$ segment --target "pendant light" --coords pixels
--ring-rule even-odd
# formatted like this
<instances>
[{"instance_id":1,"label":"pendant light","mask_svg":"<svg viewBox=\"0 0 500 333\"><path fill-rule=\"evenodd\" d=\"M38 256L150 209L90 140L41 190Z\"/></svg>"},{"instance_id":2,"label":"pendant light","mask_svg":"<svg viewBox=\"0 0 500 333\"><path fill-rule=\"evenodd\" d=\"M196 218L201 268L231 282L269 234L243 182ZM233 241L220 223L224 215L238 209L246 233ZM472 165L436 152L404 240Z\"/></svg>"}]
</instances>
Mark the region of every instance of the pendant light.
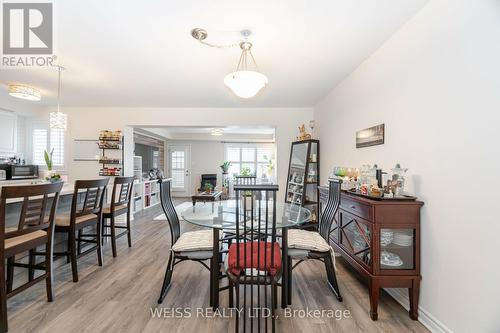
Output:
<instances>
[{"instance_id":1,"label":"pendant light","mask_svg":"<svg viewBox=\"0 0 500 333\"><path fill-rule=\"evenodd\" d=\"M40 101L41 99L41 95L40 90L37 89L31 86L20 84L9 84L8 87L8 91L9 95L14 97L32 101Z\"/></svg>"},{"instance_id":2,"label":"pendant light","mask_svg":"<svg viewBox=\"0 0 500 333\"><path fill-rule=\"evenodd\" d=\"M263 88L267 85L268 81L266 76L258 71L257 65L251 51L252 45L249 41L244 41L239 44L242 51L236 70L225 77L224 82L238 97L245 98L249 98L253 97ZM250 69L252 65L255 70Z\"/></svg>"},{"instance_id":3,"label":"pendant light","mask_svg":"<svg viewBox=\"0 0 500 333\"><path fill-rule=\"evenodd\" d=\"M58 72L58 84L57 107L57 111L53 112L50 113L50 121L49 121L51 130L52 129L61 129L66 130L67 128L67 115L61 112L60 111L60 105L61 83L61 74L65 69L64 67L60 66L56 66L55 68Z\"/></svg>"}]
</instances>

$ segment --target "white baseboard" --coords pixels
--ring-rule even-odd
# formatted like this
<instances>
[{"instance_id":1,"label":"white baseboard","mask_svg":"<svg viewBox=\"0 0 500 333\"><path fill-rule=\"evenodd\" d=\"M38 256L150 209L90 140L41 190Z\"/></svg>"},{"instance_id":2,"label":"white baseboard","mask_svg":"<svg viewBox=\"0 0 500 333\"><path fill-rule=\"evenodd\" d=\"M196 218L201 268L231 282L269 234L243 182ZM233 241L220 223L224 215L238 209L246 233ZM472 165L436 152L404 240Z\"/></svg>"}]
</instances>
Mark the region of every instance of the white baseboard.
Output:
<instances>
[{"instance_id":1,"label":"white baseboard","mask_svg":"<svg viewBox=\"0 0 500 333\"><path fill-rule=\"evenodd\" d=\"M419 316L418 321L424 325L428 330L434 333L453 333L453 331L447 327L426 310L419 306L418 311ZM407 293L407 289L383 289L407 310L409 310L409 299Z\"/></svg>"}]
</instances>

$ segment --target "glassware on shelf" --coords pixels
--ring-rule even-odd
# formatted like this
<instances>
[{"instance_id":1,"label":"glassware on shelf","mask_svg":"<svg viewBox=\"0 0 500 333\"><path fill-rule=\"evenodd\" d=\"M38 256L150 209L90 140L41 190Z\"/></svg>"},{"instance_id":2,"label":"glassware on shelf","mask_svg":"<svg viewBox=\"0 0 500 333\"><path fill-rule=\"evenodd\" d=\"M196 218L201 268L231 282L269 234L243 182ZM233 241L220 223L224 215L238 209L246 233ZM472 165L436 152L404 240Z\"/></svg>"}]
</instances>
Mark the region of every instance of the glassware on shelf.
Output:
<instances>
[{"instance_id":1,"label":"glassware on shelf","mask_svg":"<svg viewBox=\"0 0 500 333\"><path fill-rule=\"evenodd\" d=\"M403 196L404 194L405 178L406 173L408 170L408 168L401 168L400 164L398 162L395 167L391 169L392 173L392 180L391 180L389 185L392 185L395 191L394 194L396 196Z\"/></svg>"}]
</instances>

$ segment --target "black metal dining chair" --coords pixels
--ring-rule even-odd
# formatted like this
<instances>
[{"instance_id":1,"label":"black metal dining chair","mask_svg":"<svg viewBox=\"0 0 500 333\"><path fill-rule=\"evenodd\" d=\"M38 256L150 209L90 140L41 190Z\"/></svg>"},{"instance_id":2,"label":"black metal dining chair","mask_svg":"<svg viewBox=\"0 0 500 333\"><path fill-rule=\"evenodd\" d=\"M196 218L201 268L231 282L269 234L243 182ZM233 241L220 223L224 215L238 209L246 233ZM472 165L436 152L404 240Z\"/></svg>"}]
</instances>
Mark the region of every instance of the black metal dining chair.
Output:
<instances>
[{"instance_id":1,"label":"black metal dining chair","mask_svg":"<svg viewBox=\"0 0 500 333\"><path fill-rule=\"evenodd\" d=\"M236 221L235 236L229 248L225 263L226 274L229 280L229 306L233 307L235 302L237 310L241 310L242 318L238 315L235 316L235 332L257 331L258 332L270 330L274 332L275 328L277 301L277 287L282 274L282 262L280 246L277 239L276 194L278 190L278 185L236 185L234 189L236 194L236 208L235 215ZM252 199L248 200L250 194Z\"/></svg>"},{"instance_id":2,"label":"black metal dining chair","mask_svg":"<svg viewBox=\"0 0 500 333\"><path fill-rule=\"evenodd\" d=\"M174 267L181 262L189 260L198 262L210 271L212 266L209 266L203 261L212 259L213 253L213 230L202 230L186 232L181 234L179 219L173 203L171 194L172 178L159 180L160 190L161 205L169 224L171 237L171 248L165 274L158 301L161 305L170 288ZM212 304L213 291L210 291L210 304ZM212 274L210 274L210 287L212 287Z\"/></svg>"},{"instance_id":3,"label":"black metal dining chair","mask_svg":"<svg viewBox=\"0 0 500 333\"><path fill-rule=\"evenodd\" d=\"M340 204L341 188L342 181L337 179L329 179L329 194L327 203L321 216L318 228L318 232L298 229L293 229L288 231L288 270L289 268L287 288L289 305L291 304L292 282L292 270L298 265L305 260L312 259L318 259L324 262L327 275L328 285L334 294L338 301L342 302L342 298L340 293L334 265L335 259L333 250L329 244L330 233L337 229L339 224L335 223L332 229L333 220L335 220L337 211ZM292 260L299 260L293 267Z\"/></svg>"},{"instance_id":4,"label":"black metal dining chair","mask_svg":"<svg viewBox=\"0 0 500 333\"><path fill-rule=\"evenodd\" d=\"M243 175L238 175L236 176L235 177L235 185L255 185L256 183L257 177L254 175L245 176Z\"/></svg>"}]
</instances>

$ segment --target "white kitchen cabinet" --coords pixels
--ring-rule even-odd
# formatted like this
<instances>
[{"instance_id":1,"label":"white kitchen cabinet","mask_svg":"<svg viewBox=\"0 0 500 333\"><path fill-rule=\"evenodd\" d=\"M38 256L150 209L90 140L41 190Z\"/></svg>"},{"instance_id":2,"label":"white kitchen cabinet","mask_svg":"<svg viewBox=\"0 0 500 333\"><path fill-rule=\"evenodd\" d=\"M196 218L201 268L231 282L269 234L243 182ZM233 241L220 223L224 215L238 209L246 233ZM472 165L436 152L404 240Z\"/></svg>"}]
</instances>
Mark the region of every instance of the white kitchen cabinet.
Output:
<instances>
[{"instance_id":1,"label":"white kitchen cabinet","mask_svg":"<svg viewBox=\"0 0 500 333\"><path fill-rule=\"evenodd\" d=\"M0 111L0 154L7 154L16 153L17 129L17 115L11 112L4 111Z\"/></svg>"}]
</instances>

